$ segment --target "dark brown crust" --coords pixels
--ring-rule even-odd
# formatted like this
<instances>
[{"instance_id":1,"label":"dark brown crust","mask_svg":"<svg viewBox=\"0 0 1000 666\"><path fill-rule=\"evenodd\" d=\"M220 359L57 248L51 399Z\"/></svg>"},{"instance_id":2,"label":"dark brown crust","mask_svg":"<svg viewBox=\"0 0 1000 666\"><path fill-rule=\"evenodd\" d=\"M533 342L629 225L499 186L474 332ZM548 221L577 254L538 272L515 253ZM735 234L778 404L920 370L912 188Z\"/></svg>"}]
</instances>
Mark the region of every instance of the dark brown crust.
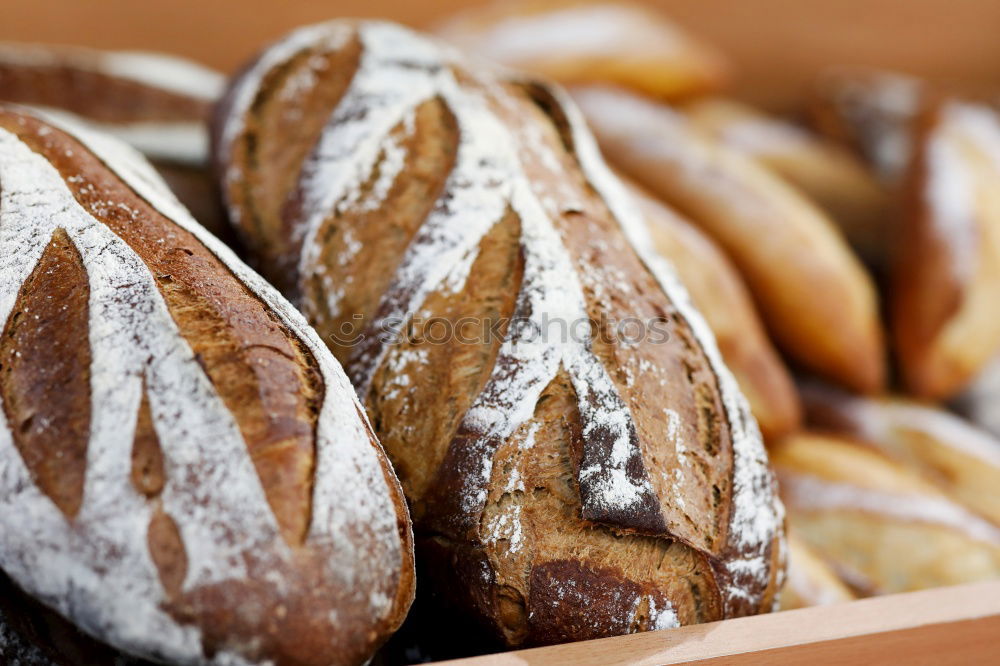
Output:
<instances>
[{"instance_id":1,"label":"dark brown crust","mask_svg":"<svg viewBox=\"0 0 1000 666\"><path fill-rule=\"evenodd\" d=\"M70 518L76 515L82 503L91 408L90 402L89 289L86 271L78 252L64 231L60 228L53 235L34 270L22 287L0 341L0 393L15 444L39 488Z\"/></svg>"},{"instance_id":2,"label":"dark brown crust","mask_svg":"<svg viewBox=\"0 0 1000 666\"><path fill-rule=\"evenodd\" d=\"M331 579L324 549L303 541L311 519L317 413L326 391L315 359L302 341L197 238L168 219L143 200L82 145L64 133L16 111L0 110L0 127L11 132L60 172L80 206L129 245L149 268L175 322L241 430L273 512L291 553L288 558L245 556L248 577L185 590L186 554L177 519L158 508L147 530L147 544L168 597L165 608L179 623L199 627L206 656L225 649L252 660L305 666L362 663L401 621L414 594L410 529L403 499L386 460L378 453L396 509L403 568L384 572L386 588L396 599L387 617L372 618L369 599ZM151 426L148 400L137 406L137 434L133 448L132 477L137 489L154 502L168 473L158 459L159 446L169 447L171 442L159 442ZM65 330L32 335L32 343L46 344L45 363L52 364L72 354L52 355L52 340L73 339L87 348L87 334L60 322ZM42 299L55 293L48 283L31 293ZM87 274L82 268L73 285L87 285ZM57 405L62 394L50 391L44 397ZM77 376L86 378L86 363Z\"/></svg>"}]
</instances>

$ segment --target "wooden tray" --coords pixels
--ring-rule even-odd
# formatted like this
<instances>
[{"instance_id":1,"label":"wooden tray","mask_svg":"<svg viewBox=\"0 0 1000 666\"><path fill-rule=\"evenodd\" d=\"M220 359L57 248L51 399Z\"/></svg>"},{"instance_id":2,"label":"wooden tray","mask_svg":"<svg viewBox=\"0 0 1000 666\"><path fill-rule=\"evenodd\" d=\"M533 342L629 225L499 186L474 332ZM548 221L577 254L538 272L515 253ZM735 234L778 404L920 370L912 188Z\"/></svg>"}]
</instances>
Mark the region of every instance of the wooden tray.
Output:
<instances>
[{"instance_id":1,"label":"wooden tray","mask_svg":"<svg viewBox=\"0 0 1000 666\"><path fill-rule=\"evenodd\" d=\"M652 665L677 663L798 665L855 664L973 664L1000 663L1000 581L951 587L865 599L853 602L763 615L647 633L505 653L439 663L466 666L577 666Z\"/></svg>"},{"instance_id":2,"label":"wooden tray","mask_svg":"<svg viewBox=\"0 0 1000 666\"><path fill-rule=\"evenodd\" d=\"M733 94L774 109L794 108L808 82L824 67L840 63L884 66L922 75L961 92L1000 92L1000 2L993 0L838 0L830 2L775 0L648 0L729 53L737 67ZM452 661L467 666L707 663L819 665L869 663L946 664L1000 663L1000 581L868 599L840 605L800 610L608 639ZM117 49L149 49L178 53L230 72L268 41L301 24L357 14L394 19L420 27L470 3L464 0L281 0L162 0L100 0L36 0L6 3L0 15L0 39L80 44Z\"/></svg>"}]
</instances>

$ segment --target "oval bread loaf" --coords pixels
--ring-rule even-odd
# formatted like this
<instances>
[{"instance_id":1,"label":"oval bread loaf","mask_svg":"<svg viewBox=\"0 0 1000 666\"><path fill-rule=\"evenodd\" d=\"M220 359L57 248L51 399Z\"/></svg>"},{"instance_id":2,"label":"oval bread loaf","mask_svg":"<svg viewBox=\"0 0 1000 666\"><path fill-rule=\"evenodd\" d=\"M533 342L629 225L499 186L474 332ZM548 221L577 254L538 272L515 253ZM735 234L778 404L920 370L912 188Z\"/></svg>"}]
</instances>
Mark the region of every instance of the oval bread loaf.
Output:
<instances>
[{"instance_id":1,"label":"oval bread loaf","mask_svg":"<svg viewBox=\"0 0 1000 666\"><path fill-rule=\"evenodd\" d=\"M512 645L578 640L770 611L783 569L783 514L757 428L701 317L692 309L667 264L652 255L639 214L603 161L571 102L551 87L464 65L457 54L404 28L387 23L339 21L301 29L268 49L235 82L220 113L218 156L230 212L266 270L296 298L348 369L397 470L413 511L425 567L441 589Z\"/></svg>"},{"instance_id":2,"label":"oval bread loaf","mask_svg":"<svg viewBox=\"0 0 1000 666\"><path fill-rule=\"evenodd\" d=\"M145 659L190 664L361 664L398 625L412 598L414 582L410 527L400 488L345 376L312 330L283 298L191 219L140 155L113 139L7 108L0 110L0 313L5 328L0 343L0 569L17 589L110 648ZM67 661L61 645L45 645L61 663Z\"/></svg>"}]
</instances>

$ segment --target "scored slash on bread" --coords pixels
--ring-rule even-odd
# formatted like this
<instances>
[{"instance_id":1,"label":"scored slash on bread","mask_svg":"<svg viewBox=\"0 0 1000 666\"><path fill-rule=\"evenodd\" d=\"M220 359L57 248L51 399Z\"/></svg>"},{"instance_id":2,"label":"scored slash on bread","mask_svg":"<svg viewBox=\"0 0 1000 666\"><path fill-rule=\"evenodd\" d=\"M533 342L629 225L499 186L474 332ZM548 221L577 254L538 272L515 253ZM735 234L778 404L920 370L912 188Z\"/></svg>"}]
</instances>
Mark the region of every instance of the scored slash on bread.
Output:
<instances>
[{"instance_id":1,"label":"scored slash on bread","mask_svg":"<svg viewBox=\"0 0 1000 666\"><path fill-rule=\"evenodd\" d=\"M801 407L799 397L789 372L767 336L749 291L735 268L714 241L677 213L633 183L623 179L643 215L655 250L670 261L689 294L695 307L701 312L712 331L725 361L737 380L767 441L779 438L799 428L801 417Z\"/></svg>"},{"instance_id":2,"label":"scored slash on bread","mask_svg":"<svg viewBox=\"0 0 1000 666\"><path fill-rule=\"evenodd\" d=\"M884 353L874 284L832 223L821 211L780 179L738 153L714 142L691 126L683 116L667 107L625 92L598 86L575 88L573 94L610 161L649 190L685 214L718 242L742 273L776 342L796 363L860 392L877 392L885 383Z\"/></svg>"},{"instance_id":3,"label":"scored slash on bread","mask_svg":"<svg viewBox=\"0 0 1000 666\"><path fill-rule=\"evenodd\" d=\"M0 532L0 568L18 589L112 648L143 658L197 664L360 664L399 625L411 600L414 588L410 528L400 488L341 369L302 319L282 297L193 221L141 157L114 139L14 109L2 109L0 119L0 319L5 322L0 348ZM59 656L75 646L41 645ZM5 594L0 604L17 602Z\"/></svg>"},{"instance_id":4,"label":"scored slash on bread","mask_svg":"<svg viewBox=\"0 0 1000 666\"><path fill-rule=\"evenodd\" d=\"M264 269L297 301L346 366L401 479L417 525L418 543L438 587L512 645L575 640L761 612L771 609L783 566L782 515L759 434L706 326L652 246L622 186L606 168L576 110L557 89L462 63L458 54L403 28L388 23L337 21L298 30L265 51L236 79L221 107L216 135L220 179L233 218ZM668 335L662 340L567 335L557 325L629 320L662 323ZM401 335L392 325L423 322L501 322L500 335L430 342L429 335ZM364 337L347 341L342 335L360 320Z\"/></svg>"}]
</instances>

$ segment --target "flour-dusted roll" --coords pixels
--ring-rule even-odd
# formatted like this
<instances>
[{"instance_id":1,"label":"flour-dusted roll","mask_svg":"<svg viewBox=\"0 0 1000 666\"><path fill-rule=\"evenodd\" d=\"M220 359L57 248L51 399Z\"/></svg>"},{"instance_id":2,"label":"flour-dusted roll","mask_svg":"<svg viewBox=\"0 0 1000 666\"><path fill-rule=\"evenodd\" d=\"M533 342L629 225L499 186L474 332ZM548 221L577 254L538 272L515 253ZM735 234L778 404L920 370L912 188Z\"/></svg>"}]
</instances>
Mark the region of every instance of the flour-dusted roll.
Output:
<instances>
[{"instance_id":1,"label":"flour-dusted roll","mask_svg":"<svg viewBox=\"0 0 1000 666\"><path fill-rule=\"evenodd\" d=\"M345 376L312 330L283 298L191 219L140 155L114 139L10 109L0 111L0 345L0 569L16 590L107 648L143 659L190 664L360 664L401 621L414 592L410 523L399 486ZM39 646L64 664L79 647L55 642ZM6 615L28 611L6 592L0 602Z\"/></svg>"},{"instance_id":2,"label":"flour-dusted roll","mask_svg":"<svg viewBox=\"0 0 1000 666\"><path fill-rule=\"evenodd\" d=\"M756 426L700 315L692 309L667 264L652 255L641 219L619 181L608 171L574 106L556 89L466 66L455 53L402 27L386 23L335 21L298 30L269 48L235 81L219 114L217 157L230 212L266 270L297 300L345 364L401 479L411 506L424 566L436 586L511 645L557 642L662 628L771 610L783 567L783 513Z\"/></svg>"},{"instance_id":3,"label":"flour-dusted roll","mask_svg":"<svg viewBox=\"0 0 1000 666\"><path fill-rule=\"evenodd\" d=\"M1000 578L1000 526L966 508L919 475L851 439L840 436L804 433L792 436L771 449L792 533L823 556L855 588L870 593L891 593Z\"/></svg>"},{"instance_id":4,"label":"flour-dusted roll","mask_svg":"<svg viewBox=\"0 0 1000 666\"><path fill-rule=\"evenodd\" d=\"M920 118L905 184L903 215L898 234L898 251L894 266L890 300L895 348L903 381L910 392L925 399L945 399L955 396L979 375L1000 350L1000 113L984 105L955 101L928 104Z\"/></svg>"},{"instance_id":5,"label":"flour-dusted roll","mask_svg":"<svg viewBox=\"0 0 1000 666\"><path fill-rule=\"evenodd\" d=\"M810 427L852 438L876 449L945 490L980 514L1000 524L1000 440L948 411L901 397L884 397L872 398L854 395L817 383L802 384L801 391Z\"/></svg>"},{"instance_id":6,"label":"flour-dusted roll","mask_svg":"<svg viewBox=\"0 0 1000 666\"><path fill-rule=\"evenodd\" d=\"M436 34L470 54L563 83L608 82L661 99L685 98L719 89L728 80L729 66L721 53L690 34L654 8L629 2L612 1L583 3L564 0L501 0L488 5L467 8L440 24Z\"/></svg>"},{"instance_id":7,"label":"flour-dusted roll","mask_svg":"<svg viewBox=\"0 0 1000 666\"><path fill-rule=\"evenodd\" d=\"M884 266L891 218L890 197L874 175L860 159L842 146L783 119L772 116L734 100L713 97L697 100L683 107L684 114L698 127L728 147L763 165L797 188L823 209L840 228L851 245L868 264L880 268Z\"/></svg>"},{"instance_id":8,"label":"flour-dusted roll","mask_svg":"<svg viewBox=\"0 0 1000 666\"><path fill-rule=\"evenodd\" d=\"M603 85L575 88L574 95L609 160L660 198L673 205L716 240L741 271L761 309L763 318L779 346L798 364L863 393L877 391L884 382L884 355L875 286L832 222L819 209L775 175L740 154L712 140L671 108Z\"/></svg>"},{"instance_id":9,"label":"flour-dusted roll","mask_svg":"<svg viewBox=\"0 0 1000 666\"><path fill-rule=\"evenodd\" d=\"M655 249L672 263L690 295L692 302L704 316L715 337L725 362L732 372L749 403L766 441L780 438L799 428L801 417L801 405L797 391L788 369L768 338L749 291L736 269L715 242L682 216L638 186L625 180L645 220Z\"/></svg>"}]
</instances>

